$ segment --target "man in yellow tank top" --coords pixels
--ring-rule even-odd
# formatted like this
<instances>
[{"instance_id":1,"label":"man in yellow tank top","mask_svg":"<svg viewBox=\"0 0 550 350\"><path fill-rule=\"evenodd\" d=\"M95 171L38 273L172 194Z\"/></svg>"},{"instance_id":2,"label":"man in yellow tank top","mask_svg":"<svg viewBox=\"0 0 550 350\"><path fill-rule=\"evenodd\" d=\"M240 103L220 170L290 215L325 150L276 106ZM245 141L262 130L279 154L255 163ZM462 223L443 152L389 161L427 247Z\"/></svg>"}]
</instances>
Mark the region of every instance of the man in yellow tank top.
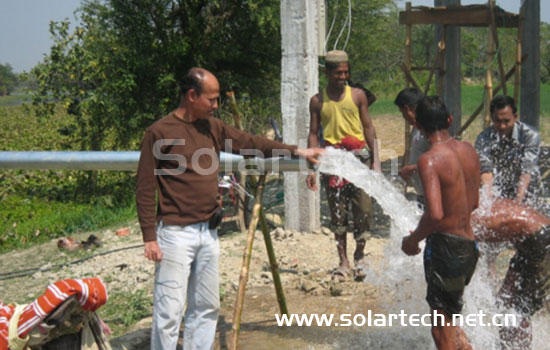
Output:
<instances>
[{"instance_id":1,"label":"man in yellow tank top","mask_svg":"<svg viewBox=\"0 0 550 350\"><path fill-rule=\"evenodd\" d=\"M312 97L310 101L310 130L308 138L308 147L319 147L319 131L322 126L325 145L340 148L345 148L351 151L360 151L367 146L370 151L370 167L377 171L381 171L377 145L375 141L376 135L374 127L368 111L368 104L366 95L361 89L348 86L349 70L348 56L345 51L336 50L327 52L325 70L328 83L327 87L321 92ZM371 200L365 192L344 180L336 177L329 177L324 181L331 217L331 227L335 235L339 260L339 266L334 272L334 276L340 279L344 279L350 275L352 270L347 255L347 242L346 235L348 219L348 204L351 203L351 209L353 216L353 230L356 246L354 256L356 279L364 279L364 271L361 267L366 239L369 237L371 206ZM318 190L315 173L310 173L307 179L307 187L312 190Z\"/></svg>"}]
</instances>

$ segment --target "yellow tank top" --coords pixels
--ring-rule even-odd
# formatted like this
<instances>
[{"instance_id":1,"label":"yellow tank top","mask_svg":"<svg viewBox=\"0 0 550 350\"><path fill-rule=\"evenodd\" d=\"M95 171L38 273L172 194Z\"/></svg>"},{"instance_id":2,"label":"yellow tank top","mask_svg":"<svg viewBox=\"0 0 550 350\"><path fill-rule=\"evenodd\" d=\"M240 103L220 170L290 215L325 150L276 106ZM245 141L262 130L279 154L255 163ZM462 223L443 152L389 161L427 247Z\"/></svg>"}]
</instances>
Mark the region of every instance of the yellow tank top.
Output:
<instances>
[{"instance_id":1,"label":"yellow tank top","mask_svg":"<svg viewBox=\"0 0 550 350\"><path fill-rule=\"evenodd\" d=\"M332 144L339 144L343 138L349 135L354 136L361 141L364 141L363 127L360 119L359 110L352 98L351 87L346 85L344 97L341 101L333 101L329 98L325 88L323 91L323 103L320 116L323 129L323 136L325 140Z\"/></svg>"}]
</instances>

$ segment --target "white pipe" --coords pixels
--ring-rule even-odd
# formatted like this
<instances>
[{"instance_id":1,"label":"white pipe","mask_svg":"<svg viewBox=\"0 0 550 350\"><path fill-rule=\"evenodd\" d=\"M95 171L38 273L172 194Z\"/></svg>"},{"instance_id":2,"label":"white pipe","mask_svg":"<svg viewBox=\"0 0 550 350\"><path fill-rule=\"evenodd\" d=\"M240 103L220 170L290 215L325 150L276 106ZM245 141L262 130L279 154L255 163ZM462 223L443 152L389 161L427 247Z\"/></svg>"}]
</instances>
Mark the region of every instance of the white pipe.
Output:
<instances>
[{"instance_id":1,"label":"white pipe","mask_svg":"<svg viewBox=\"0 0 550 350\"><path fill-rule=\"evenodd\" d=\"M102 170L135 171L140 157L140 151L0 151L0 169L57 169L80 170ZM220 172L239 171L250 174L256 174L264 172L301 171L307 171L311 168L304 159L267 158L265 159L256 157L244 159L243 156L220 152Z\"/></svg>"}]
</instances>

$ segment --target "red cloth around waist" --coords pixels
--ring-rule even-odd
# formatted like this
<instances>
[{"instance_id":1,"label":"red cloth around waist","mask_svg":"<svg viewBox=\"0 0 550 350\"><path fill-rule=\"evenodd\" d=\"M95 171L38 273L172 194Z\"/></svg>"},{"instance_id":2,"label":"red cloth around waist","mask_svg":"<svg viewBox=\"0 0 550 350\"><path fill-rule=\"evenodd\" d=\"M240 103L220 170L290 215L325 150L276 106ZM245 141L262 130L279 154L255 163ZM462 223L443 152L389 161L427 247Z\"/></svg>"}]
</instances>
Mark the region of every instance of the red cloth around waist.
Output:
<instances>
[{"instance_id":1,"label":"red cloth around waist","mask_svg":"<svg viewBox=\"0 0 550 350\"><path fill-rule=\"evenodd\" d=\"M339 149L344 149L348 151L356 151L361 150L366 147L366 142L360 140L354 136L348 135L342 139L340 143L336 144L332 144L326 140L325 143L327 145ZM338 176L330 175L328 179L328 186L331 188L341 188L350 182Z\"/></svg>"}]
</instances>

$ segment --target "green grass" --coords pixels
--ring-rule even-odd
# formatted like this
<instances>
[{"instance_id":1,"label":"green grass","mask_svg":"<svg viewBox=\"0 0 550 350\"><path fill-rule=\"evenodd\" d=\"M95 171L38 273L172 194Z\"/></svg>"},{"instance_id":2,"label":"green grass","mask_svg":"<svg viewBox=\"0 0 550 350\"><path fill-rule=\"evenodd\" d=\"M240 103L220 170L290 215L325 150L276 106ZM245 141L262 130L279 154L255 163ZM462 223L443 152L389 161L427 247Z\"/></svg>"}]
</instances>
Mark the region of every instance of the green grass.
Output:
<instances>
[{"instance_id":1,"label":"green grass","mask_svg":"<svg viewBox=\"0 0 550 350\"><path fill-rule=\"evenodd\" d=\"M483 85L469 85L463 84L461 93L462 95L462 108L463 118L472 114L483 101L484 95L484 89ZM371 114L374 116L386 114L399 114L399 111L393 102L396 96L399 91L395 91L394 95L383 96L379 97L375 103L369 108ZM541 84L540 99L540 104L541 116L546 117L550 117L550 99L546 97L550 96L550 84ZM507 86L509 95L513 95L513 85L509 84Z\"/></svg>"},{"instance_id":2,"label":"green grass","mask_svg":"<svg viewBox=\"0 0 550 350\"><path fill-rule=\"evenodd\" d=\"M387 114L400 114L399 109L395 106L394 102L395 96L393 97L386 97L378 98L373 105L369 107L369 112L370 110L371 115L376 116ZM397 91L396 94L397 96Z\"/></svg>"},{"instance_id":3,"label":"green grass","mask_svg":"<svg viewBox=\"0 0 550 350\"><path fill-rule=\"evenodd\" d=\"M121 203L117 206L101 203L95 204L54 201L38 197L30 198L25 198L18 196L9 196L0 202L0 253L34 244L46 242L54 238L61 237L83 231L95 231L99 229L136 219L136 210L133 201L126 203Z\"/></svg>"},{"instance_id":4,"label":"green grass","mask_svg":"<svg viewBox=\"0 0 550 350\"><path fill-rule=\"evenodd\" d=\"M99 315L110 327L113 333L113 337L119 336L125 333L129 326L146 317L151 315L151 311L153 306L152 301L152 296L147 294L145 290L141 289L134 291L130 291L127 293L118 293L109 295L109 300L107 304L98 311Z\"/></svg>"}]
</instances>

